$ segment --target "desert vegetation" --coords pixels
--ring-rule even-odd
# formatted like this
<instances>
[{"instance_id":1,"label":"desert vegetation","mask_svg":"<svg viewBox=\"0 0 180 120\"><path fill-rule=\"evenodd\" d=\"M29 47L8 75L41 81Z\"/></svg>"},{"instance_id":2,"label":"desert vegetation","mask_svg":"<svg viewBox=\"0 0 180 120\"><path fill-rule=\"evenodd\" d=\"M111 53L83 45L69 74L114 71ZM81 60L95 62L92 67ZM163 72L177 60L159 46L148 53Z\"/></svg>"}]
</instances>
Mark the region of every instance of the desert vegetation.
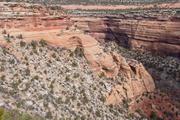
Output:
<instances>
[{"instance_id":1,"label":"desert vegetation","mask_svg":"<svg viewBox=\"0 0 180 120\"><path fill-rule=\"evenodd\" d=\"M38 116L32 116L26 113L21 113L17 110L9 110L2 108L0 108L0 120L44 120L44 119Z\"/></svg>"},{"instance_id":2,"label":"desert vegetation","mask_svg":"<svg viewBox=\"0 0 180 120\"><path fill-rule=\"evenodd\" d=\"M119 117L126 119L135 119L135 116L129 118L126 108L123 108L118 105L116 106L105 106L105 95L115 83L112 80L102 76L95 76L92 72L88 65L86 60L83 56L82 50L78 48L73 52L60 47L52 47L48 45L44 40L38 41L40 42L33 41L30 43L26 43L19 39L14 39L11 43L13 48L0 48L0 53L1 57L0 60L1 68L0 85L1 95L2 107L7 108L16 109L17 111L26 112L29 114L37 114L47 119L84 119L97 117L95 118L100 119L106 118L111 119L119 119ZM115 80L121 82L121 75ZM10 53L18 53L18 58ZM24 114L18 114L19 117L24 117Z\"/></svg>"},{"instance_id":3,"label":"desert vegetation","mask_svg":"<svg viewBox=\"0 0 180 120\"><path fill-rule=\"evenodd\" d=\"M102 15L100 16L109 15L132 15L133 17L135 16L139 16L143 17L144 16L149 17L156 16L167 15L165 16L171 15L169 16L179 15L179 13L180 9L176 8L178 9L158 9L158 8L156 9L152 8L146 9L136 8L138 9L133 9L117 10L100 10L96 9L92 10L83 10L79 9L73 10L66 10L67 13L72 14L83 16L84 15L88 15L97 16Z\"/></svg>"}]
</instances>

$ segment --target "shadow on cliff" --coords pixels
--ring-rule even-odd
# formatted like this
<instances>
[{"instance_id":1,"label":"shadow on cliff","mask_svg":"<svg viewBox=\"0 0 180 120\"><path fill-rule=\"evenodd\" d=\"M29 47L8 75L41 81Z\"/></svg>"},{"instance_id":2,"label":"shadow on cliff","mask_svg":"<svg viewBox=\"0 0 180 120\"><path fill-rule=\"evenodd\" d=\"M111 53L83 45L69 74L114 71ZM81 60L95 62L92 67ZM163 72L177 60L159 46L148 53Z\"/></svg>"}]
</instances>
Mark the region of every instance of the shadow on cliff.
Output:
<instances>
[{"instance_id":1,"label":"shadow on cliff","mask_svg":"<svg viewBox=\"0 0 180 120\"><path fill-rule=\"evenodd\" d=\"M108 42L113 40L114 41L119 45L125 47L125 48L129 48L130 47L129 42L130 44L130 39L126 32L127 31L125 31L119 28L122 26L119 25L119 21L116 21L118 20L114 17L111 17L107 16L105 21L104 22L105 26L106 24L105 37L105 41Z\"/></svg>"},{"instance_id":2,"label":"shadow on cliff","mask_svg":"<svg viewBox=\"0 0 180 120\"><path fill-rule=\"evenodd\" d=\"M123 30L123 26L121 26L120 22L115 19L117 18L113 17L106 17L106 20L104 21L104 25L106 25L106 29L104 33L105 33L105 38L106 42L113 41L115 41L120 46L122 46L126 48L130 48L131 50L131 39L132 41L135 37L136 32L140 21L127 25L125 26L128 27L128 31ZM167 73L160 70L154 66L153 68L150 64L150 69L147 65L144 66L151 76L153 77L156 88L157 89L161 91L159 92L165 93L174 101L178 101L180 100L179 93L179 86L178 81L177 83L175 79L174 82L173 79L177 78L172 75L168 75L168 78L170 78L170 80L166 80L166 78L162 79L161 77L165 75L163 74L167 74ZM167 49L161 49L159 47L157 52L157 48L157 47L152 44L147 48L141 48L143 49L147 49L147 51L155 50L153 52L153 54L157 54L155 55L160 56L160 54L171 55L179 57L180 55L177 49L175 48L170 48L175 51L177 51L172 54L172 52L171 51L167 51ZM165 36L163 36L160 37L158 41L161 41L168 44L172 44L173 43L168 43L169 40L172 39L172 37L166 36L167 35L169 34L167 33ZM174 104L178 107L180 107L180 104L179 104L175 102ZM175 42L179 40L176 38L174 38L176 40L174 40ZM173 82L175 85L173 84L169 84ZM160 53L158 53L159 52L160 50ZM144 47L143 45L142 47ZM139 55L141 55L140 53ZM177 72L176 74L178 74ZM130 34L127 34L128 33ZM148 62L148 59L147 60Z\"/></svg>"}]
</instances>

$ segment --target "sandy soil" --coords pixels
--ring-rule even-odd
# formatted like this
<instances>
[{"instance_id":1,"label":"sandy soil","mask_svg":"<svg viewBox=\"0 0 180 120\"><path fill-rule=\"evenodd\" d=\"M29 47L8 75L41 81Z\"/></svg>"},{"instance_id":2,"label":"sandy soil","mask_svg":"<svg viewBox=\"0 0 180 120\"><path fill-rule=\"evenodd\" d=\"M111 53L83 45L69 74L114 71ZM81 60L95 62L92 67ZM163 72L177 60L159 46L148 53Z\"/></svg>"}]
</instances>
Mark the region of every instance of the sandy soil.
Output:
<instances>
[{"instance_id":1,"label":"sandy soil","mask_svg":"<svg viewBox=\"0 0 180 120\"><path fill-rule=\"evenodd\" d=\"M150 4L152 5L142 5L144 6L140 5L142 6L138 5L117 5L111 6L107 5L109 6L97 5L63 5L61 6L65 9L73 10L77 9L88 10L93 10L97 9L102 10L108 10L106 9L113 10L121 10L130 9L145 8L143 9L153 8L154 6L154 4ZM157 5L157 7L164 8L180 8L180 3L165 3L167 4L163 4Z\"/></svg>"}]
</instances>

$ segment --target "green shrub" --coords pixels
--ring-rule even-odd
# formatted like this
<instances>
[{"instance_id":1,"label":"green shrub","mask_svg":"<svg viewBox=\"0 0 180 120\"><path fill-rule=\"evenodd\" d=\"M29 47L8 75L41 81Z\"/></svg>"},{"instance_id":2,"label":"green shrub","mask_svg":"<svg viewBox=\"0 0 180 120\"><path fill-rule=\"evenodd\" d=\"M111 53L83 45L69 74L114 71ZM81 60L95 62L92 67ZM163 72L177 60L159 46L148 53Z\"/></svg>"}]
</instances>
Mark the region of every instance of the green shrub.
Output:
<instances>
[{"instance_id":1,"label":"green shrub","mask_svg":"<svg viewBox=\"0 0 180 120\"><path fill-rule=\"evenodd\" d=\"M158 120L158 116L157 116L156 112L152 111L150 117L151 120Z\"/></svg>"},{"instance_id":2,"label":"green shrub","mask_svg":"<svg viewBox=\"0 0 180 120\"><path fill-rule=\"evenodd\" d=\"M29 114L23 113L22 113L20 117L20 120L36 120L32 118Z\"/></svg>"},{"instance_id":3,"label":"green shrub","mask_svg":"<svg viewBox=\"0 0 180 120\"><path fill-rule=\"evenodd\" d=\"M16 36L16 38L21 39L23 39L22 34L18 34L20 35Z\"/></svg>"},{"instance_id":4,"label":"green shrub","mask_svg":"<svg viewBox=\"0 0 180 120\"><path fill-rule=\"evenodd\" d=\"M99 117L101 117L101 114L99 110L96 111L96 116Z\"/></svg>"},{"instance_id":5,"label":"green shrub","mask_svg":"<svg viewBox=\"0 0 180 120\"><path fill-rule=\"evenodd\" d=\"M81 47L77 47L74 51L75 55L78 57L83 57L84 55L84 51Z\"/></svg>"},{"instance_id":6,"label":"green shrub","mask_svg":"<svg viewBox=\"0 0 180 120\"><path fill-rule=\"evenodd\" d=\"M35 48L36 50L37 42L36 41L32 41L31 44L34 50Z\"/></svg>"},{"instance_id":7,"label":"green shrub","mask_svg":"<svg viewBox=\"0 0 180 120\"><path fill-rule=\"evenodd\" d=\"M42 38L39 42L40 45L44 47L45 46L47 45L47 42L43 39Z\"/></svg>"},{"instance_id":8,"label":"green shrub","mask_svg":"<svg viewBox=\"0 0 180 120\"><path fill-rule=\"evenodd\" d=\"M47 111L46 118L51 119L52 119L52 113L49 111L48 113Z\"/></svg>"},{"instance_id":9,"label":"green shrub","mask_svg":"<svg viewBox=\"0 0 180 120\"><path fill-rule=\"evenodd\" d=\"M22 41L20 41L20 45L21 47L25 47L26 43Z\"/></svg>"},{"instance_id":10,"label":"green shrub","mask_svg":"<svg viewBox=\"0 0 180 120\"><path fill-rule=\"evenodd\" d=\"M100 78L106 77L105 76L104 72L100 72L102 73L99 73L98 77L99 75L99 79Z\"/></svg>"},{"instance_id":11,"label":"green shrub","mask_svg":"<svg viewBox=\"0 0 180 120\"><path fill-rule=\"evenodd\" d=\"M17 110L7 110L3 108L0 108L0 120L44 120L44 119L38 116L32 116L26 113L21 113Z\"/></svg>"},{"instance_id":12,"label":"green shrub","mask_svg":"<svg viewBox=\"0 0 180 120\"><path fill-rule=\"evenodd\" d=\"M2 79L4 81L6 76L4 75L2 75L1 77L1 81Z\"/></svg>"},{"instance_id":13,"label":"green shrub","mask_svg":"<svg viewBox=\"0 0 180 120\"><path fill-rule=\"evenodd\" d=\"M101 96L100 99L103 103L107 100L106 99L104 96Z\"/></svg>"},{"instance_id":14,"label":"green shrub","mask_svg":"<svg viewBox=\"0 0 180 120\"><path fill-rule=\"evenodd\" d=\"M74 78L77 78L81 75L79 73L74 73Z\"/></svg>"},{"instance_id":15,"label":"green shrub","mask_svg":"<svg viewBox=\"0 0 180 120\"><path fill-rule=\"evenodd\" d=\"M9 34L6 36L4 36L4 38L8 43L12 42L10 40L10 35Z\"/></svg>"},{"instance_id":16,"label":"green shrub","mask_svg":"<svg viewBox=\"0 0 180 120\"><path fill-rule=\"evenodd\" d=\"M75 62L73 62L72 65L72 67L77 67L79 65Z\"/></svg>"},{"instance_id":17,"label":"green shrub","mask_svg":"<svg viewBox=\"0 0 180 120\"><path fill-rule=\"evenodd\" d=\"M34 79L38 80L39 78L39 76L37 74L35 77L34 75Z\"/></svg>"},{"instance_id":18,"label":"green shrub","mask_svg":"<svg viewBox=\"0 0 180 120\"><path fill-rule=\"evenodd\" d=\"M30 74L30 70L28 68L25 70L25 73L28 77Z\"/></svg>"},{"instance_id":19,"label":"green shrub","mask_svg":"<svg viewBox=\"0 0 180 120\"><path fill-rule=\"evenodd\" d=\"M2 117L4 113L4 109L2 108L0 108L0 120L2 120Z\"/></svg>"},{"instance_id":20,"label":"green shrub","mask_svg":"<svg viewBox=\"0 0 180 120\"><path fill-rule=\"evenodd\" d=\"M53 58L56 58L56 54L54 52L52 55Z\"/></svg>"},{"instance_id":21,"label":"green shrub","mask_svg":"<svg viewBox=\"0 0 180 120\"><path fill-rule=\"evenodd\" d=\"M68 55L71 57L75 56L74 55L74 52L72 52Z\"/></svg>"},{"instance_id":22,"label":"green shrub","mask_svg":"<svg viewBox=\"0 0 180 120\"><path fill-rule=\"evenodd\" d=\"M66 81L69 81L70 79L69 75L68 77L67 75L65 78Z\"/></svg>"}]
</instances>

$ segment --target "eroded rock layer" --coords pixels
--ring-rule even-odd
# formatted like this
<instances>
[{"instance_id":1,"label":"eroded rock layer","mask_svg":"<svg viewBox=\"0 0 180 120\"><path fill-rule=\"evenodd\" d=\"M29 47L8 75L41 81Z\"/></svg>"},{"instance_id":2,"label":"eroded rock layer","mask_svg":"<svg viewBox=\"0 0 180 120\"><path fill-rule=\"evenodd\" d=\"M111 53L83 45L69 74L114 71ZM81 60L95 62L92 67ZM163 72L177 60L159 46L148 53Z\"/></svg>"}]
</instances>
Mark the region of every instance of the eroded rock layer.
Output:
<instances>
[{"instance_id":1,"label":"eroded rock layer","mask_svg":"<svg viewBox=\"0 0 180 120\"><path fill-rule=\"evenodd\" d=\"M180 53L180 24L179 19L177 20L169 20L165 21L155 20L147 20L149 19L143 20L137 20L125 18L124 19L107 17L108 18L98 18L100 19L92 18L72 18L73 21L75 21L78 28L82 29L87 32L93 36L97 39L102 40L114 40L120 43L121 45L132 48L132 49L136 49L144 51L149 51L157 53L175 56L179 57Z\"/></svg>"},{"instance_id":2,"label":"eroded rock layer","mask_svg":"<svg viewBox=\"0 0 180 120\"><path fill-rule=\"evenodd\" d=\"M101 42L105 40L114 40L123 46L138 50L145 51L149 51L163 55L170 55L179 57L180 53L180 23L178 18L169 18L165 20L158 18L161 20L155 19L151 20L151 18L141 19L136 20L132 18L124 17L123 18L119 17L114 18L112 17L98 17L100 18L94 17L80 17L72 16L69 18L66 16L62 17L58 17L54 16L54 17L47 15L36 15L31 15L27 16L25 15L21 15L25 17L6 18L2 17L0 20L0 27L3 29L10 28L30 30L34 30L34 31L38 30L61 29L67 28L67 29L71 26L75 26L80 29L94 37Z\"/></svg>"}]
</instances>

